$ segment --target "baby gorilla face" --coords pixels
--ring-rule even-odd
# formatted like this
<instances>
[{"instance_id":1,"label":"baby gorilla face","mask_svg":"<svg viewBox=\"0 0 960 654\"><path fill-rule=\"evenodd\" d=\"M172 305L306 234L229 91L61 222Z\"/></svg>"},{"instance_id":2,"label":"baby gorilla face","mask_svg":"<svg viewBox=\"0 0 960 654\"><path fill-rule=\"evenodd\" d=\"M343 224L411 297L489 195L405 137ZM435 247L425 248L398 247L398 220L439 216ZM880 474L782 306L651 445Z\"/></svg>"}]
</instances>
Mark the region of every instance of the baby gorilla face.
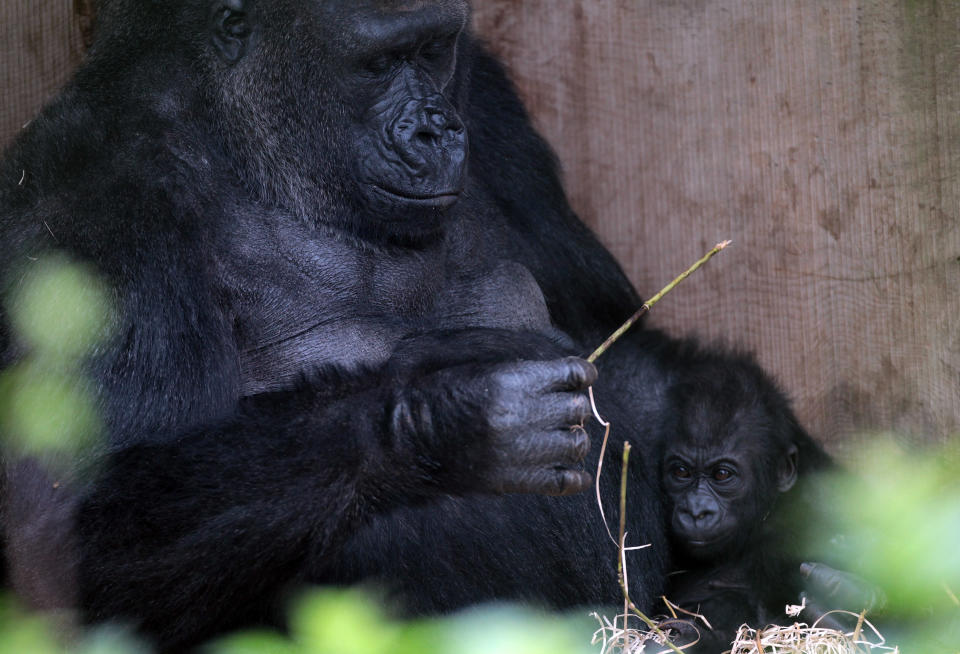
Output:
<instances>
[{"instance_id":1,"label":"baby gorilla face","mask_svg":"<svg viewBox=\"0 0 960 654\"><path fill-rule=\"evenodd\" d=\"M663 481L671 506L671 531L676 541L687 554L696 559L713 559L736 547L739 532L758 512L751 490L755 484L749 464L741 452L724 451L728 448L706 449L686 443L678 443L668 448L662 473Z\"/></svg>"},{"instance_id":2,"label":"baby gorilla face","mask_svg":"<svg viewBox=\"0 0 960 654\"><path fill-rule=\"evenodd\" d=\"M681 398L676 433L669 435L661 467L662 484L670 506L670 532L680 549L694 559L704 561L735 555L749 545L750 539L774 505L779 494L789 490L796 478L796 447L788 445L784 451L783 439L776 437L776 422L761 403L750 402L738 407L718 401L716 396L692 393Z\"/></svg>"}]
</instances>

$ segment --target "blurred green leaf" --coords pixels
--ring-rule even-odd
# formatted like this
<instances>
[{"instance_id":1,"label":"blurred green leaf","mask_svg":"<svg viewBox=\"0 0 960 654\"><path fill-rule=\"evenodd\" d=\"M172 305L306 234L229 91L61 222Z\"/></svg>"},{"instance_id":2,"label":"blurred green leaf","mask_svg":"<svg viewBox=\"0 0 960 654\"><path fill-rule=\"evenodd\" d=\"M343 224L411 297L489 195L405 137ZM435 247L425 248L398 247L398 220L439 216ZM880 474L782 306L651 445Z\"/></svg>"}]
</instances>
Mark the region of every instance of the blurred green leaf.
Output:
<instances>
[{"instance_id":1,"label":"blurred green leaf","mask_svg":"<svg viewBox=\"0 0 960 654\"><path fill-rule=\"evenodd\" d=\"M447 624L444 643L439 651L445 654L488 654L494 652L498 654L584 654L594 651L590 644L592 629L586 621L566 619L513 605L493 605L470 610L451 619Z\"/></svg>"},{"instance_id":2,"label":"blurred green leaf","mask_svg":"<svg viewBox=\"0 0 960 654\"><path fill-rule=\"evenodd\" d=\"M105 336L110 310L108 295L94 274L81 265L70 262L62 256L50 256L35 263L30 267L10 301L9 313L14 330L39 356L46 358L72 359L82 356L89 351Z\"/></svg>"},{"instance_id":3,"label":"blurred green leaf","mask_svg":"<svg viewBox=\"0 0 960 654\"><path fill-rule=\"evenodd\" d=\"M8 444L24 454L40 454L73 452L91 443L100 433L101 425L90 390L81 377L64 371L46 369L34 361L29 361L0 374L0 426L9 439Z\"/></svg>"},{"instance_id":4,"label":"blurred green leaf","mask_svg":"<svg viewBox=\"0 0 960 654\"><path fill-rule=\"evenodd\" d=\"M316 592L309 594L296 605L291 616L291 626L295 639L304 645L304 651L313 654L384 654L391 652L400 635L400 626L386 618L378 604L361 590L352 590Z\"/></svg>"},{"instance_id":5,"label":"blurred green leaf","mask_svg":"<svg viewBox=\"0 0 960 654\"><path fill-rule=\"evenodd\" d=\"M445 621L440 619L430 619L406 623L390 654L446 654L442 648L446 638L447 626Z\"/></svg>"},{"instance_id":6,"label":"blurred green leaf","mask_svg":"<svg viewBox=\"0 0 960 654\"><path fill-rule=\"evenodd\" d=\"M219 642L210 650L216 654L252 654L256 653L303 654L577 654L595 653L590 644L594 624L587 619L571 619L546 614L515 605L500 605L483 607L450 617L399 623L385 616L379 604L361 590L320 590L307 594L292 610L290 639L268 632L250 632L229 637Z\"/></svg>"},{"instance_id":7,"label":"blurred green leaf","mask_svg":"<svg viewBox=\"0 0 960 654\"><path fill-rule=\"evenodd\" d=\"M110 311L108 296L96 277L84 267L71 262L61 255L49 255L32 264L22 273L14 291L5 300L16 340L26 346L26 355L17 366L9 368L0 375L0 431L7 437L7 443L21 454L38 455L73 452L91 443L101 432L101 425L92 393L82 370L83 357L107 336Z\"/></svg>"},{"instance_id":8,"label":"blurred green leaf","mask_svg":"<svg viewBox=\"0 0 960 654\"><path fill-rule=\"evenodd\" d=\"M213 654L297 654L303 650L283 635L269 631L246 631L220 640L205 650Z\"/></svg>"},{"instance_id":9,"label":"blurred green leaf","mask_svg":"<svg viewBox=\"0 0 960 654\"><path fill-rule=\"evenodd\" d=\"M127 630L111 625L105 625L90 630L81 640L78 644L69 646L67 650L74 654L149 654L152 649L140 641Z\"/></svg>"},{"instance_id":10,"label":"blurred green leaf","mask_svg":"<svg viewBox=\"0 0 960 654\"><path fill-rule=\"evenodd\" d=\"M853 475L840 475L827 483L830 489L826 501L836 504L838 514L844 517L847 542L842 553L848 560L841 564L861 574L884 590L888 597L890 612L900 616L926 617L933 611L947 608L950 601L946 588L960 589L960 557L957 550L960 539L960 469L954 448L925 453L906 452L890 443L883 442L863 447ZM818 546L829 545L829 534L818 534L813 537ZM821 554L828 558L831 552L826 548Z\"/></svg>"},{"instance_id":11,"label":"blurred green leaf","mask_svg":"<svg viewBox=\"0 0 960 654\"><path fill-rule=\"evenodd\" d=\"M21 610L9 598L0 598L0 654L22 654L26 652L33 654L59 654L60 646L56 639L51 625L41 617L30 615Z\"/></svg>"}]
</instances>

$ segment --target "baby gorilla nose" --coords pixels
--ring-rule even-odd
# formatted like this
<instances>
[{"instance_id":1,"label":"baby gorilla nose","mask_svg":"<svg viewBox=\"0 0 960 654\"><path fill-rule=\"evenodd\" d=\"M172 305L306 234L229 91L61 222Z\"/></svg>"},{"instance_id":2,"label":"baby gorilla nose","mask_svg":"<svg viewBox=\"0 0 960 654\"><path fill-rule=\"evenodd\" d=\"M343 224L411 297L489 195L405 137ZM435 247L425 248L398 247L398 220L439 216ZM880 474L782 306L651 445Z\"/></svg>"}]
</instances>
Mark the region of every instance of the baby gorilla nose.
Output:
<instances>
[{"instance_id":1,"label":"baby gorilla nose","mask_svg":"<svg viewBox=\"0 0 960 654\"><path fill-rule=\"evenodd\" d=\"M695 506L688 509L682 509L678 511L678 517L681 524L686 531L690 533L701 533L706 532L712 529L717 525L719 518L719 514L714 508L702 506Z\"/></svg>"}]
</instances>

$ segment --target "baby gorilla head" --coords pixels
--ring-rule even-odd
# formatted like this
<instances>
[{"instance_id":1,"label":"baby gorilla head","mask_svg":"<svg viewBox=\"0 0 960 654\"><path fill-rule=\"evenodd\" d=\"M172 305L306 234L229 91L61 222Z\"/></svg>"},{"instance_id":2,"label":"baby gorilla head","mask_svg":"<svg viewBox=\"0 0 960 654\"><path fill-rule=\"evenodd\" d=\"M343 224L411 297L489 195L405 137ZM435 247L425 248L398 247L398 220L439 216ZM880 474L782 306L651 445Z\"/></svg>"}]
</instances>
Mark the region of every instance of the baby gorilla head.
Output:
<instances>
[{"instance_id":1,"label":"baby gorilla head","mask_svg":"<svg viewBox=\"0 0 960 654\"><path fill-rule=\"evenodd\" d=\"M797 481L800 449L817 448L797 423L784 396L749 357L712 355L700 358L680 372L679 382L671 388L664 435L665 443L660 476L670 506L670 531L680 552L699 562L739 556L747 549L773 508L779 496L792 488Z\"/></svg>"}]
</instances>

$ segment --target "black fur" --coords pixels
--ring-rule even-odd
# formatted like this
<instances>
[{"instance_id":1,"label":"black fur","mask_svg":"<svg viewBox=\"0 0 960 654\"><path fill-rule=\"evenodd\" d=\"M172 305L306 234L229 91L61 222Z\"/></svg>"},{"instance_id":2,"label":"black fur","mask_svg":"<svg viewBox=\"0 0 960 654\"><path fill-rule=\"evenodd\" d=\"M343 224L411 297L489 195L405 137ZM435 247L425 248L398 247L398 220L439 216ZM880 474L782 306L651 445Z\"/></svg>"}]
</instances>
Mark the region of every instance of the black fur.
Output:
<instances>
[{"instance_id":1,"label":"black fur","mask_svg":"<svg viewBox=\"0 0 960 654\"><path fill-rule=\"evenodd\" d=\"M704 350L688 342L669 358L676 382L669 388L658 431L664 442L661 473L676 568L670 579L667 597L684 609L705 615L713 629L698 623L700 643L690 651L713 653L728 649L740 624L758 627L790 620L784 613L786 604L798 604L804 585L801 576L803 529L814 517L813 505L808 504L815 474L833 468L831 460L798 423L785 396L749 355Z\"/></svg>"},{"instance_id":2,"label":"black fur","mask_svg":"<svg viewBox=\"0 0 960 654\"><path fill-rule=\"evenodd\" d=\"M177 650L236 625L275 621L289 589L301 583L382 579L410 612L442 611L488 598L521 598L554 606L616 602L615 553L588 494L552 498L586 488L585 443L575 425L588 415L583 390L595 378L592 366L566 355L584 353L632 312L639 300L617 264L569 209L551 151L534 131L502 68L467 31L449 37L469 17L465 4L451 0L393 13L399 1L102 0L89 60L65 89L18 138L0 163L0 277L8 289L49 252L58 250L95 270L111 291L113 337L87 359L109 443L96 480L3 520L8 544L24 533L62 546L64 585L76 574L85 619L129 621L167 650ZM630 535L654 547L630 554L634 599L647 608L659 592L666 566L666 546L655 476L656 458L639 456L632 472ZM644 403L620 408L616 376L598 383L606 414L625 426L644 413ZM0 360L6 368L30 354L0 315ZM31 486L8 474L4 505L21 506ZM25 553L10 566L42 575L42 564ZM631 434L641 452L652 446L648 432ZM616 489L605 479L602 492L614 512ZM594 466L599 444L595 438L586 466Z\"/></svg>"}]
</instances>

